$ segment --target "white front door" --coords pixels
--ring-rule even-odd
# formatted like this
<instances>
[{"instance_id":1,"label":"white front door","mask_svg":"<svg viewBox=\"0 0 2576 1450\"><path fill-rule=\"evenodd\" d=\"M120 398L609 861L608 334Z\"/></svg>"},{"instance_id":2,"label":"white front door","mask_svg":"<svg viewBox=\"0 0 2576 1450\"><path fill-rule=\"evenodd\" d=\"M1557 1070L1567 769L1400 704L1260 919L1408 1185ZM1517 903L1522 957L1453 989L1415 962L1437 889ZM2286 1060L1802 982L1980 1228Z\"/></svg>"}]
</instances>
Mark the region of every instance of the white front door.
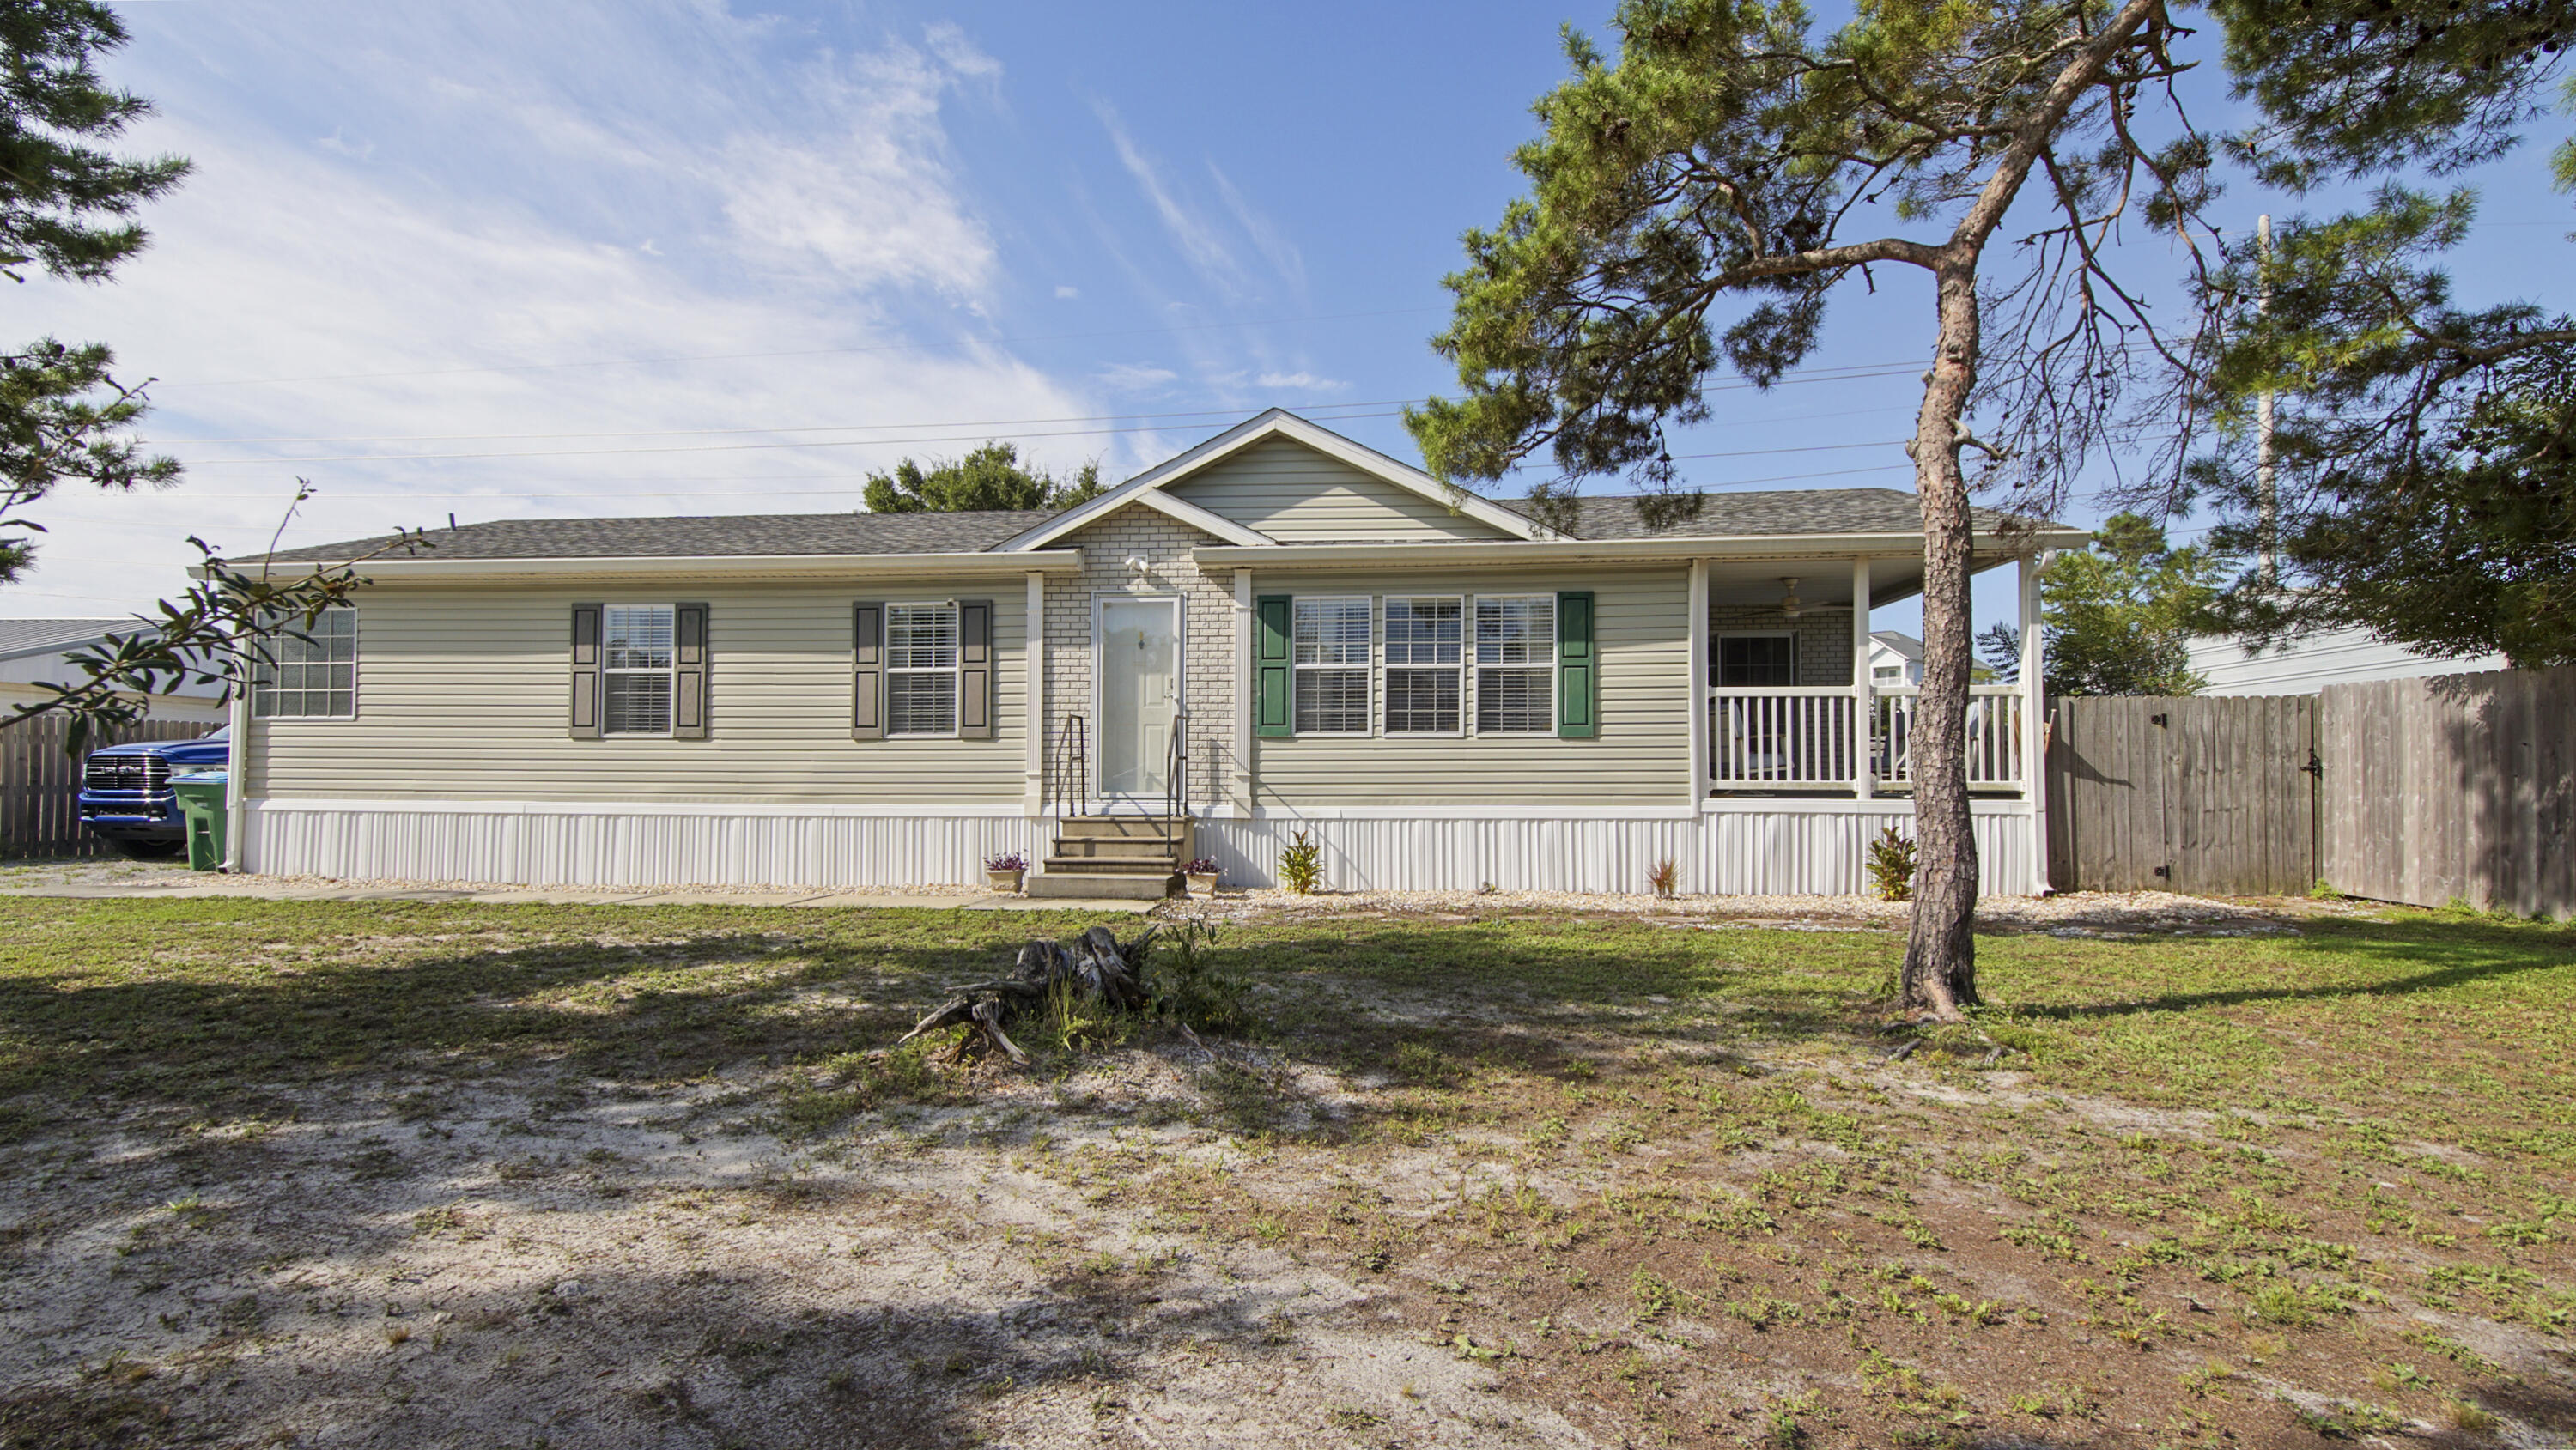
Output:
<instances>
[{"instance_id":1,"label":"white front door","mask_svg":"<svg viewBox=\"0 0 2576 1450\"><path fill-rule=\"evenodd\" d=\"M1161 809L1169 784L1169 752L1179 706L1179 600L1164 598L1111 598L1102 600L1098 668L1100 700L1101 793Z\"/></svg>"}]
</instances>

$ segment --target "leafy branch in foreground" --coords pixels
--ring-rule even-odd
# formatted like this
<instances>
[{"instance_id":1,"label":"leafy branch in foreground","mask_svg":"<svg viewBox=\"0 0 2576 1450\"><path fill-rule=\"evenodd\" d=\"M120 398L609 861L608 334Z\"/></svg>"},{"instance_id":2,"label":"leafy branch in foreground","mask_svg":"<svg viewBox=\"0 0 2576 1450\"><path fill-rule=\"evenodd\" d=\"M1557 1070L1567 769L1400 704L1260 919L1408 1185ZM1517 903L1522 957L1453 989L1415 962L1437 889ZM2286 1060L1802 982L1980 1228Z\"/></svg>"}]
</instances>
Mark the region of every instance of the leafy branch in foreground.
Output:
<instances>
[{"instance_id":1,"label":"leafy branch in foreground","mask_svg":"<svg viewBox=\"0 0 2576 1450\"><path fill-rule=\"evenodd\" d=\"M77 755L100 730L133 724L147 714L147 697L190 685L219 684L228 694L253 688L260 672L275 663L280 640L304 640L322 611L344 603L368 582L356 566L394 552L409 554L434 546L423 531L397 530L395 534L348 560L321 566L298 565L287 575L261 560L254 572L226 561L211 544L191 534L189 541L201 554L191 586L101 645L67 653L73 683L37 683L44 696L0 717L0 726L50 713L67 719L66 749ZM311 486L300 480L295 506L312 496ZM278 532L295 511L291 505Z\"/></svg>"}]
</instances>

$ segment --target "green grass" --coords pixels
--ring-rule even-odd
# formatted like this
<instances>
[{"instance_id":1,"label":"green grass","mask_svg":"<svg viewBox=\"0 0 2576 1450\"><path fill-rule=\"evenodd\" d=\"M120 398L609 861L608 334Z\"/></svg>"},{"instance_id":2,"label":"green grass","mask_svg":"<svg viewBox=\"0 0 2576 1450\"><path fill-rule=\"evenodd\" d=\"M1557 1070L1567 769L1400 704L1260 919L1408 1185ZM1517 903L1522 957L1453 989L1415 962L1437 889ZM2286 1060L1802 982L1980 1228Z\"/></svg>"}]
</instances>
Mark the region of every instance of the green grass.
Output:
<instances>
[{"instance_id":1,"label":"green grass","mask_svg":"<svg viewBox=\"0 0 2576 1450\"><path fill-rule=\"evenodd\" d=\"M1896 1062L1884 997L1902 942L1890 934L1683 929L1639 918L1315 919L1229 927L1173 979L1199 1023L1258 1039L1262 1063L1192 1061L1196 1122L1255 1144L1280 1183L1023 1138L1046 1169L1215 1241L1258 1243L1377 1282L1469 1285L1421 1312L1440 1343L1494 1346L1507 1376L1549 1365L1551 1394L1613 1404L1604 1432L1691 1437L1685 1406L1726 1381L1670 1348L1712 1335L1828 1388L1795 1417L1813 1434L2084 1420L2115 1384L2126 1420L2226 1426L2254 1402L2213 1410L2240 1372L2312 1387L2347 1431L2395 1412L2442 1421L2511 1372L2410 1311L2481 1320L2564 1350L2576 1327L2576 1097L2576 929L2483 916L2395 911L2302 920L2295 935L1981 938L1983 1009ZM917 1050L882 1053L948 985L988 975L1027 936L1074 934L1088 919L958 912L17 899L0 961L0 1143L90 1132L123 1113L225 1119L253 1131L280 1090L428 1091L444 1081L725 1082L769 1132L813 1145L912 1105L967 1102L984 1089ZM1167 1037L1071 1010L1024 1034L1042 1080ZM1357 1083L1354 1111L1302 1113L1292 1068ZM1439 1153L1428 1196L1402 1202L1359 1187ZM2200 1370L2125 1369L2173 1347ZM1471 1189L1471 1164L1508 1175Z\"/></svg>"}]
</instances>

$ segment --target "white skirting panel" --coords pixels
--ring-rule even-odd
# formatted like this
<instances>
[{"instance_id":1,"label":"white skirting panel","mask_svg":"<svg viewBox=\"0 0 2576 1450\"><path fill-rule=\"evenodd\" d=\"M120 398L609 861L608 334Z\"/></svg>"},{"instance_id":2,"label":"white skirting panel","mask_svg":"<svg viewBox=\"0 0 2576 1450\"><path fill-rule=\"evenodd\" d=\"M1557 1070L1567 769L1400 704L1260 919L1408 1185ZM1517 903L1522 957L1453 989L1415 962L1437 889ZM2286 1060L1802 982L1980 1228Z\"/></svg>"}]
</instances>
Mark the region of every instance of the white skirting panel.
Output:
<instances>
[{"instance_id":1,"label":"white skirting panel","mask_svg":"<svg viewBox=\"0 0 2576 1450\"><path fill-rule=\"evenodd\" d=\"M581 811L529 810L514 803L440 805L434 809L404 809L394 803L252 802L245 865L252 872L366 879L447 880L541 885L634 886L689 885L874 886L981 883L985 857L1016 851L1038 860L1051 838L1051 824L1025 819L1015 808L1006 814L884 815L723 812L697 807L670 813L639 804Z\"/></svg>"},{"instance_id":2,"label":"white skirting panel","mask_svg":"<svg viewBox=\"0 0 2576 1450\"><path fill-rule=\"evenodd\" d=\"M983 806L908 814L695 805L378 801L249 801L245 865L252 872L357 878L607 886L713 885L858 886L981 882L984 858L1016 850L1039 862L1051 842L1055 823ZM1233 884L1275 886L1279 853L1302 828L1323 848L1324 885L1335 890L1526 890L1643 893L1658 862L1676 861L1683 892L1715 894L1849 894L1866 890L1866 845L1886 823L1911 829L1905 801L1747 801L1699 812L1524 815L1422 807L1417 814L1390 809L1299 818L1274 813L1199 821L1195 838ZM1974 813L1985 893L2026 894L2035 887L2033 823L2017 802L1979 802Z\"/></svg>"}]
</instances>

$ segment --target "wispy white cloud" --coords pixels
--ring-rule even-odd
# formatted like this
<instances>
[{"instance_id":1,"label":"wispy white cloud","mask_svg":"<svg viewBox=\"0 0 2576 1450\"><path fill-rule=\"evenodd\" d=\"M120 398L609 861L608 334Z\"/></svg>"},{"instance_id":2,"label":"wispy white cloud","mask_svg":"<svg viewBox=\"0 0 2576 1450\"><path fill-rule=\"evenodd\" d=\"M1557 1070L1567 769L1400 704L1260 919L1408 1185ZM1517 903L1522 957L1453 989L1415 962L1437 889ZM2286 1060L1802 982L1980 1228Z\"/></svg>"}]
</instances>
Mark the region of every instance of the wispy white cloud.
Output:
<instances>
[{"instance_id":1,"label":"wispy white cloud","mask_svg":"<svg viewBox=\"0 0 2576 1450\"><path fill-rule=\"evenodd\" d=\"M1107 391L1123 394L1151 393L1162 390L1177 379L1178 374L1167 368L1142 363L1120 363L1111 365L1094 374L1097 380Z\"/></svg>"},{"instance_id":2,"label":"wispy white cloud","mask_svg":"<svg viewBox=\"0 0 2576 1450\"><path fill-rule=\"evenodd\" d=\"M1136 183L1181 255L1210 282L1228 291L1239 290L1247 279L1243 268L1213 228L1182 200L1164 179L1159 169L1136 145L1115 110L1104 101L1094 107L1124 168Z\"/></svg>"},{"instance_id":3,"label":"wispy white cloud","mask_svg":"<svg viewBox=\"0 0 2576 1450\"><path fill-rule=\"evenodd\" d=\"M1302 300L1306 285L1304 265L1301 253L1276 225L1253 207L1216 163L1210 159L1209 170L1230 212L1261 254L1291 291Z\"/></svg>"},{"instance_id":4,"label":"wispy white cloud","mask_svg":"<svg viewBox=\"0 0 2576 1450\"><path fill-rule=\"evenodd\" d=\"M687 0L569 0L536 8L483 0L431 7L274 8L154 7L115 77L163 106L133 144L191 155L198 172L147 216L156 244L104 289L33 282L18 292L20 331L112 341L128 374L161 377L147 432L192 465L185 485L153 503L64 493L42 515L54 527L35 578L0 601L9 613L92 613L176 588L192 530L234 549L263 544L298 474L322 488L286 537L310 543L459 517L843 510L857 506L860 475L989 420L1090 414L1089 384L1061 382L960 330L954 319L992 304L1000 268L990 229L948 153L944 110L1000 74L955 28L782 70L772 58L773 27ZM875 440L852 446L683 453L626 450L817 440ZM638 436L658 432L878 424L877 432ZM324 457L471 452L552 456L316 463ZM1057 465L1091 451L1069 438L1036 449ZM732 361L618 363L722 354Z\"/></svg>"},{"instance_id":5,"label":"wispy white cloud","mask_svg":"<svg viewBox=\"0 0 2576 1450\"><path fill-rule=\"evenodd\" d=\"M1255 378L1256 385L1263 389L1308 392L1332 392L1349 388L1348 382L1322 377L1306 371L1286 372L1264 371Z\"/></svg>"}]
</instances>

